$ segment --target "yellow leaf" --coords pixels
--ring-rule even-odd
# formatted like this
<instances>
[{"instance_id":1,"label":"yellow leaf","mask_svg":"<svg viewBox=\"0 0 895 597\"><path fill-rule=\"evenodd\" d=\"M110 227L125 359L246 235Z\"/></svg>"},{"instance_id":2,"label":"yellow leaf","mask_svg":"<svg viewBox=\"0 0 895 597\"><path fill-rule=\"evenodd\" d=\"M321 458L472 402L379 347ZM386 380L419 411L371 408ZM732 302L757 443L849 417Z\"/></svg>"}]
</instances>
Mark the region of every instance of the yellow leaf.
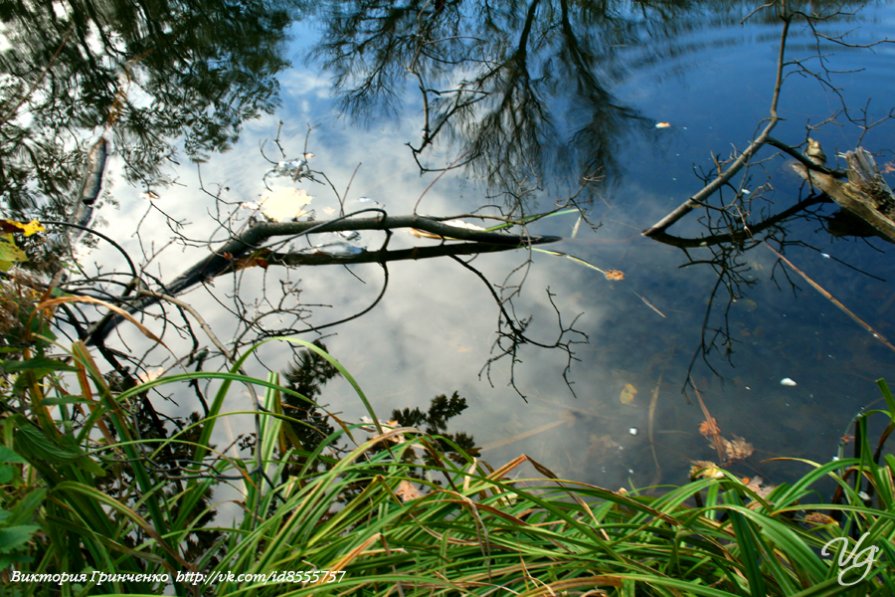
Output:
<instances>
[{"instance_id":1,"label":"yellow leaf","mask_svg":"<svg viewBox=\"0 0 895 597\"><path fill-rule=\"evenodd\" d=\"M631 404L635 398L638 392L637 388L632 384L626 383L620 393L619 397L619 401L623 404Z\"/></svg>"},{"instance_id":2,"label":"yellow leaf","mask_svg":"<svg viewBox=\"0 0 895 597\"><path fill-rule=\"evenodd\" d=\"M306 190L280 186L274 188L267 194L262 197L259 206L261 212L270 220L277 222L285 222L297 219L309 213L307 208L314 196L309 195Z\"/></svg>"},{"instance_id":3,"label":"yellow leaf","mask_svg":"<svg viewBox=\"0 0 895 597\"><path fill-rule=\"evenodd\" d=\"M25 236L30 236L38 232L44 232L45 228L42 226L38 220L31 220L29 223L25 224L18 223L22 230Z\"/></svg>"},{"instance_id":4,"label":"yellow leaf","mask_svg":"<svg viewBox=\"0 0 895 597\"><path fill-rule=\"evenodd\" d=\"M724 477L722 469L712 462L708 461L699 460L694 461L690 469L689 477L692 481L699 478L712 479L720 479Z\"/></svg>"},{"instance_id":5,"label":"yellow leaf","mask_svg":"<svg viewBox=\"0 0 895 597\"><path fill-rule=\"evenodd\" d=\"M45 231L45 228L40 224L38 220L31 220L28 224L14 220L0 219L0 228L4 232L12 232L21 231L27 237L39 232Z\"/></svg>"}]
</instances>

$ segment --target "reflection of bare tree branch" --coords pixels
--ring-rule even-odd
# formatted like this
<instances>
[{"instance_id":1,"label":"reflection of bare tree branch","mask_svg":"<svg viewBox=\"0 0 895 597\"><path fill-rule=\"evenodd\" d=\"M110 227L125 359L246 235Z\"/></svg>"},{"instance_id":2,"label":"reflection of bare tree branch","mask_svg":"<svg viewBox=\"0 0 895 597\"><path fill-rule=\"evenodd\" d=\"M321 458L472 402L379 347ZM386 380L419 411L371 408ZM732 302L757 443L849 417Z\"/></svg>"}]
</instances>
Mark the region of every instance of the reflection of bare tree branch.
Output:
<instances>
[{"instance_id":1,"label":"reflection of bare tree branch","mask_svg":"<svg viewBox=\"0 0 895 597\"><path fill-rule=\"evenodd\" d=\"M625 69L619 64L617 47L641 42L644 29L661 39L690 26L689 20L674 18L683 14L682 7L645 3L636 11L621 7L622 3L577 3L564 0L528 0L510 9L475 0L454 2L387 5L379 3L344 3L328 15L327 39L314 50L336 77L336 87L348 111L364 116L379 104L388 107L405 96L401 91L408 73L418 87L422 114L421 137L407 144L422 171L439 171L468 165L495 183L513 186L523 180L541 182L546 174L570 180L588 179L617 170L618 141L632 121L646 122L634 111L613 100L608 84Z\"/></svg>"},{"instance_id":2,"label":"reflection of bare tree branch","mask_svg":"<svg viewBox=\"0 0 895 597\"><path fill-rule=\"evenodd\" d=\"M570 324L564 324L561 313L554 301L555 294L547 288L548 299L556 314L559 331L556 339L551 342L541 342L526 335L526 330L533 318L520 319L512 308L512 297L501 297L488 279L468 262L452 255L454 260L479 278L486 287L498 306L500 313L498 324L497 337L492 348L492 355L482 368L480 375L485 374L491 384L491 369L494 364L506 358L510 360L510 385L523 399L527 398L515 382L515 367L522 362L519 353L520 347L525 344L547 349L560 349L566 354L567 360L562 376L569 390L575 395L570 376L572 362L577 360L573 347L577 344L586 344L589 340L588 335L574 327L580 315L575 316Z\"/></svg>"}]
</instances>

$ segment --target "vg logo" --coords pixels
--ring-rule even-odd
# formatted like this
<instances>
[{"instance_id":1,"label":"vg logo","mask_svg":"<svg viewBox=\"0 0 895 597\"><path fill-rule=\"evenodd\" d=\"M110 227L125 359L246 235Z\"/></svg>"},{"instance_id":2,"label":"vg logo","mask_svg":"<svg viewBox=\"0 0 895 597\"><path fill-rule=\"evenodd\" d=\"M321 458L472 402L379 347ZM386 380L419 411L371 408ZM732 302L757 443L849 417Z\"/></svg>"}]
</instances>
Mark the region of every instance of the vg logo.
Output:
<instances>
[{"instance_id":1,"label":"vg logo","mask_svg":"<svg viewBox=\"0 0 895 597\"><path fill-rule=\"evenodd\" d=\"M862 548L863 543L867 537L867 533L863 533L855 544L853 549L849 552L848 538L844 537L837 537L830 540L822 547L821 555L826 557L834 554L834 547L841 542L841 547L839 547L836 562L839 568L837 580L841 586L852 586L864 580L871 571L872 566L877 560L880 550L878 546L873 545ZM846 580L847 574L853 570L862 571L859 577Z\"/></svg>"}]
</instances>

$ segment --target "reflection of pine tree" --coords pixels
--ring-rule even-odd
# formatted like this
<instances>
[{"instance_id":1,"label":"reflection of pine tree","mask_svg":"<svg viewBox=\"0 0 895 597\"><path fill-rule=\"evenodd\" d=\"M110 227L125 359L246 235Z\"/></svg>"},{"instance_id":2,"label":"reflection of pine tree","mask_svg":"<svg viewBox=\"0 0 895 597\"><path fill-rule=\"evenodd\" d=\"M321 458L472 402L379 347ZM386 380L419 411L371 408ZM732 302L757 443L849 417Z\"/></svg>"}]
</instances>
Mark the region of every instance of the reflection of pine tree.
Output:
<instances>
[{"instance_id":1,"label":"reflection of pine tree","mask_svg":"<svg viewBox=\"0 0 895 597\"><path fill-rule=\"evenodd\" d=\"M165 417L156 411L147 393L141 393L133 403L132 418L136 436L147 443L144 451L155 454L151 459L147 458L143 464L153 472L153 477L162 481L159 492L174 505L170 519L178 518L177 509L181 501L175 498L185 491L182 481L186 475L195 474L193 458L195 446L200 439L202 428L196 424L201 416L195 411L184 417ZM181 547L186 561L193 561L209 553L222 534L218 530L210 530L215 514L214 509L208 508L212 493L209 488L199 499L196 509L203 513L194 522L195 530L185 536ZM104 465L113 473L97 479L97 488L132 506L142 501L141 496L135 493L136 476L129 463L123 460ZM133 388L135 379L126 379L116 372L106 374L106 381L114 394ZM135 527L135 531L124 539L129 546L135 547L153 539L140 527ZM213 556L209 561L213 565L219 561L219 556ZM116 437L115 426L109 426L110 433ZM164 442L175 435L176 441Z\"/></svg>"},{"instance_id":2,"label":"reflection of pine tree","mask_svg":"<svg viewBox=\"0 0 895 597\"><path fill-rule=\"evenodd\" d=\"M322 441L335 430L329 418L316 404L324 384L336 376L338 370L324 358L309 350L301 350L284 375L289 389L301 395L308 400L284 393L284 414L292 420L288 423L295 450L292 457L298 467L306 465L304 457L316 451ZM461 414L468 406L467 401L455 391L450 397L443 394L432 399L426 412L417 407L392 411L392 418L397 426L416 427L427 434L438 436L437 447L441 454L460 460L459 450L476 457L480 454L473 437L463 432L447 433L449 420ZM317 462L320 468L328 467L335 463L322 458ZM325 351L327 347L318 339L313 344ZM348 493L363 491L363 487L353 487ZM333 450L338 451L343 447L332 445ZM377 451L387 448L383 445L373 449Z\"/></svg>"},{"instance_id":3,"label":"reflection of pine tree","mask_svg":"<svg viewBox=\"0 0 895 597\"><path fill-rule=\"evenodd\" d=\"M462 413L468 406L466 399L460 396L455 390L450 398L445 395L439 395L431 400L428 412L424 412L418 408L398 410L393 411L392 417L399 425L420 428L428 434L440 436L438 441L439 447L445 454L449 454L456 459L461 460L451 443L455 444L469 455L478 456L480 452L476 445L473 437L463 432L459 432L451 434L447 433L447 424L450 419Z\"/></svg>"},{"instance_id":4,"label":"reflection of pine tree","mask_svg":"<svg viewBox=\"0 0 895 597\"><path fill-rule=\"evenodd\" d=\"M288 417L302 422L300 423L290 421L288 424L304 451L311 452L335 429L330 425L328 416L316 406L316 401L322 390L322 386L335 376L339 372L333 365L313 351L302 350L284 374L288 388L306 398L306 400L284 393L284 414ZM325 351L327 347L317 339L313 344Z\"/></svg>"}]
</instances>

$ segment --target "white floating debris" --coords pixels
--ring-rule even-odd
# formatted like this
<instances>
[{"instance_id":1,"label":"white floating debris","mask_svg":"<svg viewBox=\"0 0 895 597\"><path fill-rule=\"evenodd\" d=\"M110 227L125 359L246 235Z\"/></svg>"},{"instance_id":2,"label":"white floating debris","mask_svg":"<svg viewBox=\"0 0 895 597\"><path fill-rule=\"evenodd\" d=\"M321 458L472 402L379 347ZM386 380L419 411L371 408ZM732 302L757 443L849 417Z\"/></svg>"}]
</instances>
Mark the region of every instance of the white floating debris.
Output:
<instances>
[{"instance_id":1,"label":"white floating debris","mask_svg":"<svg viewBox=\"0 0 895 597\"><path fill-rule=\"evenodd\" d=\"M784 378L780 380L780 385L786 386L790 387L797 386L797 382L792 379L788 377Z\"/></svg>"},{"instance_id":2,"label":"white floating debris","mask_svg":"<svg viewBox=\"0 0 895 597\"><path fill-rule=\"evenodd\" d=\"M660 121L655 124L655 128L660 129L669 128L672 126L670 122L664 121Z\"/></svg>"},{"instance_id":3,"label":"white floating debris","mask_svg":"<svg viewBox=\"0 0 895 597\"><path fill-rule=\"evenodd\" d=\"M635 436L639 433L639 432L638 428L634 427L630 427L628 431L630 435Z\"/></svg>"},{"instance_id":4,"label":"white floating debris","mask_svg":"<svg viewBox=\"0 0 895 597\"><path fill-rule=\"evenodd\" d=\"M742 194L746 195L750 195L751 193L751 191L745 188L741 190Z\"/></svg>"},{"instance_id":5,"label":"white floating debris","mask_svg":"<svg viewBox=\"0 0 895 597\"><path fill-rule=\"evenodd\" d=\"M257 209L270 220L276 222L283 222L297 219L307 213L307 207L313 198L306 190L280 186L271 189L269 193L264 195L258 203L250 202L242 203L241 207L248 209Z\"/></svg>"},{"instance_id":6,"label":"white floating debris","mask_svg":"<svg viewBox=\"0 0 895 597\"><path fill-rule=\"evenodd\" d=\"M824 258L829 259L832 257L829 254L825 253L823 253L819 254Z\"/></svg>"},{"instance_id":7,"label":"white floating debris","mask_svg":"<svg viewBox=\"0 0 895 597\"><path fill-rule=\"evenodd\" d=\"M365 252L365 248L353 245L349 243L340 241L338 242L334 242L316 245L315 245L310 249L316 253L320 253L336 257L345 257L357 255Z\"/></svg>"}]
</instances>

